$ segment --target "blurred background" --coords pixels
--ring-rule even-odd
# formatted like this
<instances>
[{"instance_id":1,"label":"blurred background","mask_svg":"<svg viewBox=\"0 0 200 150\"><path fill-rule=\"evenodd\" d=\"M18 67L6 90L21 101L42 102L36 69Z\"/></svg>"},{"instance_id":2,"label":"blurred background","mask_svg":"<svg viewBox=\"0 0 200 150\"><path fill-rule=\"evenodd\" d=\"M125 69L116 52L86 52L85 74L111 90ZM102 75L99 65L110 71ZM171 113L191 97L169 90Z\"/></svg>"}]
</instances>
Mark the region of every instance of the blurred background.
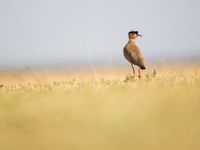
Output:
<instances>
[{"instance_id":1,"label":"blurred background","mask_svg":"<svg viewBox=\"0 0 200 150\"><path fill-rule=\"evenodd\" d=\"M0 69L24 68L28 67L33 68L74 68L78 67L103 66L107 67L114 66L120 66L127 63L123 56L122 50L128 39L127 34L129 30L134 29L139 30L144 37L137 40L141 48L147 63L170 62L198 61L200 57L200 10L199 8L200 4L199 0L132 0L79 0L0 0Z\"/></svg>"}]
</instances>

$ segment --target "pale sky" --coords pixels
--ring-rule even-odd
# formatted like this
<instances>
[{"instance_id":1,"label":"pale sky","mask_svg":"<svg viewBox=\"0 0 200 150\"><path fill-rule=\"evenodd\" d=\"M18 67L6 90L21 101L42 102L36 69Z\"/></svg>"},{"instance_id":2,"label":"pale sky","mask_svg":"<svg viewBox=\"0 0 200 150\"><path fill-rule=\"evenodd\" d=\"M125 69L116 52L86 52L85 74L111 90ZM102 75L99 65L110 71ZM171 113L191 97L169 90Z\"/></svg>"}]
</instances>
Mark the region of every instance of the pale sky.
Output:
<instances>
[{"instance_id":1,"label":"pale sky","mask_svg":"<svg viewBox=\"0 0 200 150\"><path fill-rule=\"evenodd\" d=\"M11 66L11 67L38 66L46 65L46 66L83 64L87 65L92 63L93 65L100 63L108 66L114 63L127 63L123 56L122 50L128 39L127 34L130 29L137 29L144 37L137 40L141 48L146 61L152 61L163 60L171 58L189 58L195 56L200 56L200 0L0 0L0 67Z\"/></svg>"}]
</instances>

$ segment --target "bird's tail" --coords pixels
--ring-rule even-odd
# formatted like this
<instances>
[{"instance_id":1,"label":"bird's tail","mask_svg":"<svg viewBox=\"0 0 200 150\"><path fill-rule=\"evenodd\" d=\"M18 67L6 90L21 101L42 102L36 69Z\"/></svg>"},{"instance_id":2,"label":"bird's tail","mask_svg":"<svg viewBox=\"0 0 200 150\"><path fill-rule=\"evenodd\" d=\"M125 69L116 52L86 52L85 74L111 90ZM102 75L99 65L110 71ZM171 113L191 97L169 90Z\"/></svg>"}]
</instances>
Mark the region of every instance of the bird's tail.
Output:
<instances>
[{"instance_id":1,"label":"bird's tail","mask_svg":"<svg viewBox=\"0 0 200 150\"><path fill-rule=\"evenodd\" d=\"M146 70L146 69L145 65L140 65L140 67L139 65L140 69L145 70Z\"/></svg>"}]
</instances>

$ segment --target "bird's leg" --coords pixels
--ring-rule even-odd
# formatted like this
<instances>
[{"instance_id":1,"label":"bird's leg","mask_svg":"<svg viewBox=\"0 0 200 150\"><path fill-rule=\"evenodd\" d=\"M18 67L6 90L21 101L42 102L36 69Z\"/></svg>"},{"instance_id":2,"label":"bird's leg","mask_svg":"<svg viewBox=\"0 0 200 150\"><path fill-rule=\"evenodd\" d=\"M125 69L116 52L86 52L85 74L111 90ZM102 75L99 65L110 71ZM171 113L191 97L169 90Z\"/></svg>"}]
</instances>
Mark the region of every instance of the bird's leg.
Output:
<instances>
[{"instance_id":1,"label":"bird's leg","mask_svg":"<svg viewBox=\"0 0 200 150\"><path fill-rule=\"evenodd\" d=\"M141 79L141 73L139 68L138 71L138 78Z\"/></svg>"},{"instance_id":2,"label":"bird's leg","mask_svg":"<svg viewBox=\"0 0 200 150\"><path fill-rule=\"evenodd\" d=\"M135 76L135 70L133 64L131 64L133 72L133 76Z\"/></svg>"}]
</instances>

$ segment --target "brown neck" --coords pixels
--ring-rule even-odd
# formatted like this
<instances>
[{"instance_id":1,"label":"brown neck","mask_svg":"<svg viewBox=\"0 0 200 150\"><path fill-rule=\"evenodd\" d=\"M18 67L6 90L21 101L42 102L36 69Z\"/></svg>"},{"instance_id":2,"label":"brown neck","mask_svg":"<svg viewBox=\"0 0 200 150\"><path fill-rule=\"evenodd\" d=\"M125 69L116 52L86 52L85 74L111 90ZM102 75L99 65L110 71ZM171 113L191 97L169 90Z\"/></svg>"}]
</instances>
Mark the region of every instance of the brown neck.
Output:
<instances>
[{"instance_id":1,"label":"brown neck","mask_svg":"<svg viewBox=\"0 0 200 150\"><path fill-rule=\"evenodd\" d=\"M136 40L135 38L129 38L130 43L131 42L134 42L135 44Z\"/></svg>"}]
</instances>

